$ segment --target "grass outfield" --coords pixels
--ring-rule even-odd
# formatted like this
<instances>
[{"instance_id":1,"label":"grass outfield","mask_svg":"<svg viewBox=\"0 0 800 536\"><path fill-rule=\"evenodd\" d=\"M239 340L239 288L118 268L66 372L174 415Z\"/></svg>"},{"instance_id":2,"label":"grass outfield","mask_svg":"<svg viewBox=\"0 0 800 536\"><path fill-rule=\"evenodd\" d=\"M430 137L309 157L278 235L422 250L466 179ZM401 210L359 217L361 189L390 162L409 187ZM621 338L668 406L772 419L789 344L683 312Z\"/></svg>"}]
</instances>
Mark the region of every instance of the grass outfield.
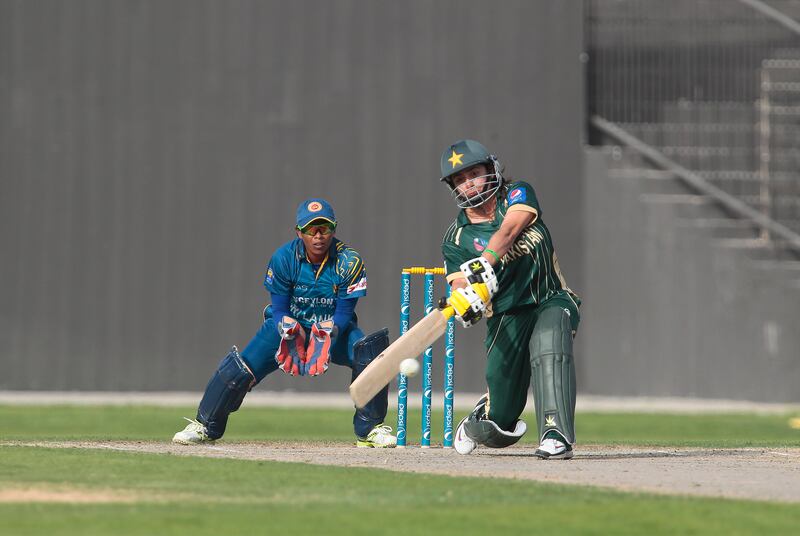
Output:
<instances>
[{"instance_id":1,"label":"grass outfield","mask_svg":"<svg viewBox=\"0 0 800 536\"><path fill-rule=\"evenodd\" d=\"M694 415L579 413L576 417L576 430L579 444L594 444L733 448L750 447L800 447L800 430L790 428L788 422L793 415L719 414L709 415ZM193 417L197 408L134 406L22 406L0 405L0 431L3 439L25 440L36 439L167 440L186 424L182 417ZM354 441L351 411L340 409L294 409L261 407L241 410L231 415L225 439L231 441L255 440L260 441L295 440L302 441ZM412 410L409 414L408 430L409 444L420 441L420 410ZM442 411L434 411L432 418L433 441L441 443ZM397 415L390 411L385 422L394 427ZM536 423L534 414L526 414L523 418L532 426ZM522 442L536 442L535 434L527 434ZM466 411L456 415L460 419Z\"/></svg>"},{"instance_id":2,"label":"grass outfield","mask_svg":"<svg viewBox=\"0 0 800 536\"><path fill-rule=\"evenodd\" d=\"M27 502L0 502L0 534L194 534L406 534L536 534L546 526L560 534L718 534L793 533L800 524L800 506L720 499L671 497L504 479L484 479L398 473L373 469L332 467L272 462L198 458L93 450L52 449L0 446L0 498L27 490L51 496L68 493L89 499L87 503ZM580 442L601 444L726 447L763 446L800 446L800 431L788 427L789 416L725 415L645 415L579 414L577 419ZM68 407L0 406L2 440L83 439L168 440L181 425L181 416L193 414L191 409L146 407ZM352 442L349 410L244 409L233 416L226 440L315 440ZM418 420L410 422L410 430L418 430Z\"/></svg>"}]
</instances>

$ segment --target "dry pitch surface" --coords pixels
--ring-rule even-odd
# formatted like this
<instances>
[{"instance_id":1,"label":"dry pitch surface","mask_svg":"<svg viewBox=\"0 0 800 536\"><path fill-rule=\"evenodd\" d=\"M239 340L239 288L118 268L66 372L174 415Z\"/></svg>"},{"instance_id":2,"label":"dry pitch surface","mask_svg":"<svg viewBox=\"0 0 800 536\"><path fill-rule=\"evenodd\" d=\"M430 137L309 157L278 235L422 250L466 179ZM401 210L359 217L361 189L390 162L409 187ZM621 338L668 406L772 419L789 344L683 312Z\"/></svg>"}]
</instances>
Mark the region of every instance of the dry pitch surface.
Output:
<instances>
[{"instance_id":1,"label":"dry pitch surface","mask_svg":"<svg viewBox=\"0 0 800 536\"><path fill-rule=\"evenodd\" d=\"M162 442L70 441L66 442L1 442L5 445L105 449L134 452L251 460L266 460L352 467L364 467L406 472L479 477L499 477L557 483L598 486L627 491L681 494L782 502L800 502L800 448L711 449L681 448L646 448L578 445L574 459L544 461L534 457L532 447L513 447L497 450L481 448L466 456L460 456L451 449L410 447L405 449L361 449L336 443L221 442L212 445L183 446Z\"/></svg>"}]
</instances>

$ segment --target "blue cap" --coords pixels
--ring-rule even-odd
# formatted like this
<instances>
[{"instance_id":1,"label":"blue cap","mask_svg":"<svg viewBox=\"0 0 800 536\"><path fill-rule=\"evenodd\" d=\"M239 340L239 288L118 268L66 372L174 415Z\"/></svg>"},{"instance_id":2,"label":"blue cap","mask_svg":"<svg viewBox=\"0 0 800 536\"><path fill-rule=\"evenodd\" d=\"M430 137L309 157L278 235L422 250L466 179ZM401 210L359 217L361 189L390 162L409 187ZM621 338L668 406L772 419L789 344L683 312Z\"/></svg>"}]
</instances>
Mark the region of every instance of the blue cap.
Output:
<instances>
[{"instance_id":1,"label":"blue cap","mask_svg":"<svg viewBox=\"0 0 800 536\"><path fill-rule=\"evenodd\" d=\"M333 208L327 201L319 198L312 198L301 202L297 209L296 223L298 228L302 228L312 221L322 219L336 225L336 220Z\"/></svg>"}]
</instances>

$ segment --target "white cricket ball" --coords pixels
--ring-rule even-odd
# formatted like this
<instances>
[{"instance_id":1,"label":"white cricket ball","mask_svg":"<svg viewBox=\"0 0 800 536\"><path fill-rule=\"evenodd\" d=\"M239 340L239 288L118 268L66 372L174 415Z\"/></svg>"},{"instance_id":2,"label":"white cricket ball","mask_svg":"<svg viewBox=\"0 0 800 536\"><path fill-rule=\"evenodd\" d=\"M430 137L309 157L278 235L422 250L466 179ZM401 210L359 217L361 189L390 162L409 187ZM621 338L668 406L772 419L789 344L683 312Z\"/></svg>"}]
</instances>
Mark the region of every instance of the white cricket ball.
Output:
<instances>
[{"instance_id":1,"label":"white cricket ball","mask_svg":"<svg viewBox=\"0 0 800 536\"><path fill-rule=\"evenodd\" d=\"M420 364L416 359L412 358L407 358L400 363L399 370L401 373L408 377L413 377L419 372L420 368Z\"/></svg>"}]
</instances>

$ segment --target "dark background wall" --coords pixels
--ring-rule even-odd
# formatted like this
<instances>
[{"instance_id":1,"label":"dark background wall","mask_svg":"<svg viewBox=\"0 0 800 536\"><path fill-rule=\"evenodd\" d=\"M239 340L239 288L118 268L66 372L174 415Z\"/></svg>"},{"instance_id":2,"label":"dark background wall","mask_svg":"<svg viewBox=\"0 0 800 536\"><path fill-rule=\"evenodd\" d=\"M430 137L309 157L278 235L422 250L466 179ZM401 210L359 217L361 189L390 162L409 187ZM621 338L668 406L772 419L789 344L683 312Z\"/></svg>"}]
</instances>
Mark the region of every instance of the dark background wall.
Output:
<instances>
[{"instance_id":1,"label":"dark background wall","mask_svg":"<svg viewBox=\"0 0 800 536\"><path fill-rule=\"evenodd\" d=\"M530 179L536 187L567 278L579 293L583 284L582 185L581 2L517 1L498 4L479 1L190 1L78 0L72 1L0 0L0 367L0 389L201 389L230 343L245 344L258 327L267 296L260 282L271 251L291 238L296 203L309 196L325 196L335 205L340 222L339 236L362 252L369 272L369 295L358 307L366 331L388 324L396 336L399 269L404 265L438 265L441 233L457 211L439 180L438 157L445 146L463 136L481 140L500 156L511 176ZM457 332L457 390L482 390L482 328ZM265 382L270 389L343 390L350 371L338 370L321 379L292 379L276 373Z\"/></svg>"},{"instance_id":2,"label":"dark background wall","mask_svg":"<svg viewBox=\"0 0 800 536\"><path fill-rule=\"evenodd\" d=\"M757 257L758 251L738 247L736 238L723 235L710 224L730 217L707 197L693 193L676 179L646 173L641 160L615 147L588 150L586 161L586 299L582 312L581 392L625 396L681 396L795 403L800 397L800 334L797 329L800 294L795 261L785 263Z\"/></svg>"}]
</instances>

